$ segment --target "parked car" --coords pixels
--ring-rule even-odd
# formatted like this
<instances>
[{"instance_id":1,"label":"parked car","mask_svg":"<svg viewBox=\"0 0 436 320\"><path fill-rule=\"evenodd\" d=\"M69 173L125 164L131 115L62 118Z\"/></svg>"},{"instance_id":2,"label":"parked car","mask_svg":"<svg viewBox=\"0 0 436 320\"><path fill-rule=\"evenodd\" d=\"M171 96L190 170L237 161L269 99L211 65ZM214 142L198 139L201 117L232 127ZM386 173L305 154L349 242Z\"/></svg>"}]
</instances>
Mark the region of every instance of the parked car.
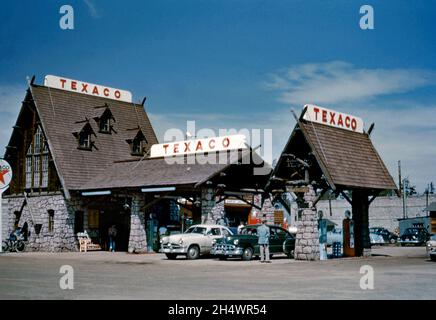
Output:
<instances>
[{"instance_id":1,"label":"parked car","mask_svg":"<svg viewBox=\"0 0 436 320\"><path fill-rule=\"evenodd\" d=\"M200 257L200 255L209 254L214 240L233 235L232 231L228 227L219 225L204 225L201 224L197 225L190 226L183 234L175 234L161 238L161 252L165 253L168 259L176 259L178 255L184 255L190 260L196 259Z\"/></svg>"},{"instance_id":2,"label":"parked car","mask_svg":"<svg viewBox=\"0 0 436 320\"><path fill-rule=\"evenodd\" d=\"M382 227L373 227L369 228L370 233L372 233L377 234L382 236L385 243L389 243L393 244L397 242L398 238L398 237L395 233L391 232L387 229Z\"/></svg>"},{"instance_id":3,"label":"parked car","mask_svg":"<svg viewBox=\"0 0 436 320\"><path fill-rule=\"evenodd\" d=\"M381 245L386 243L382 235L372 232L371 231L369 235L370 237L370 241L371 245Z\"/></svg>"},{"instance_id":4,"label":"parked car","mask_svg":"<svg viewBox=\"0 0 436 320\"><path fill-rule=\"evenodd\" d=\"M229 257L239 257L243 260L247 261L251 260L254 256L260 256L260 251L258 243L257 228L260 225L250 225L242 228L240 234L237 234L216 240L211 251L211 254L216 256L221 259L225 259ZM268 226L270 229L269 250L271 255L279 253L285 253L288 257L292 258L294 254L295 244L295 236L290 233L286 230L278 226Z\"/></svg>"},{"instance_id":5,"label":"parked car","mask_svg":"<svg viewBox=\"0 0 436 320\"><path fill-rule=\"evenodd\" d=\"M407 245L408 244L418 245L422 245L426 243L429 239L430 238L430 234L428 232L425 228L418 228L415 227L411 228L407 228L404 233L400 237L399 241L398 242L403 246Z\"/></svg>"},{"instance_id":6,"label":"parked car","mask_svg":"<svg viewBox=\"0 0 436 320\"><path fill-rule=\"evenodd\" d=\"M432 234L434 235L431 235L429 240L427 241L426 245L426 249L428 257L433 261L436 261L436 234Z\"/></svg>"}]
</instances>

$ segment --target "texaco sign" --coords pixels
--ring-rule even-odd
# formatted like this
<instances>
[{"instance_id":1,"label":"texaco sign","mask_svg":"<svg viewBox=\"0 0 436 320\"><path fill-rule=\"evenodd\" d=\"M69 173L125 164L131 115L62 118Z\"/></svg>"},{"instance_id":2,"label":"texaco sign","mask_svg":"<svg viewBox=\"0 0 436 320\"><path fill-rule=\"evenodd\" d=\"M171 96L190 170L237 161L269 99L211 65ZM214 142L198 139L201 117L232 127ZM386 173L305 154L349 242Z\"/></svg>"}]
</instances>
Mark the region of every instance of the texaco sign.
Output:
<instances>
[{"instance_id":1,"label":"texaco sign","mask_svg":"<svg viewBox=\"0 0 436 320\"><path fill-rule=\"evenodd\" d=\"M0 162L0 191L7 188L9 185L12 179L12 169L8 162L5 162L7 161L1 159Z\"/></svg>"},{"instance_id":2,"label":"texaco sign","mask_svg":"<svg viewBox=\"0 0 436 320\"><path fill-rule=\"evenodd\" d=\"M101 97L115 100L127 102L132 103L132 95L130 91L123 90L109 87L76 80L50 75L46 75L44 81L44 85L48 87L79 93L88 95Z\"/></svg>"}]
</instances>

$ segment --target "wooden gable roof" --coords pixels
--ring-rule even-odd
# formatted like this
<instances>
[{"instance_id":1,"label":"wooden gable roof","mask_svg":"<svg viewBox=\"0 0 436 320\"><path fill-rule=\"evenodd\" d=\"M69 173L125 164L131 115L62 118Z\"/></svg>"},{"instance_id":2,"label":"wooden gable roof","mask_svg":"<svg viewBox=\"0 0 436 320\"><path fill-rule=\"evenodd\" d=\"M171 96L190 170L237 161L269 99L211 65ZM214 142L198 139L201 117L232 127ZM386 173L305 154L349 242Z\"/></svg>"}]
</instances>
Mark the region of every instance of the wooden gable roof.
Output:
<instances>
[{"instance_id":1,"label":"wooden gable roof","mask_svg":"<svg viewBox=\"0 0 436 320\"><path fill-rule=\"evenodd\" d=\"M86 95L37 85L31 85L31 94L39 116L60 177L63 182L64 188L68 190L79 190L86 182L103 173L116 161L128 159L139 159L139 157L131 154L130 145L125 141L131 137L131 126L136 126L141 128L149 144L147 148L158 141L149 119L142 105ZM98 124L92 119L88 119L89 115L93 115L104 110L99 108L104 105L108 106L115 120L111 134L99 133ZM86 119L96 135L92 137L95 147L91 151L79 150L77 139L72 133L84 126Z\"/></svg>"},{"instance_id":2,"label":"wooden gable roof","mask_svg":"<svg viewBox=\"0 0 436 320\"><path fill-rule=\"evenodd\" d=\"M286 170L286 155L293 154L301 154L302 149L304 153L312 156L317 164L310 169L313 174L319 178L323 177L332 189L351 189L360 188L378 190L397 190L395 183L369 137L368 133L359 133L316 123L300 119L289 139L276 166L272 177L293 180L288 176L289 170Z\"/></svg>"}]
</instances>

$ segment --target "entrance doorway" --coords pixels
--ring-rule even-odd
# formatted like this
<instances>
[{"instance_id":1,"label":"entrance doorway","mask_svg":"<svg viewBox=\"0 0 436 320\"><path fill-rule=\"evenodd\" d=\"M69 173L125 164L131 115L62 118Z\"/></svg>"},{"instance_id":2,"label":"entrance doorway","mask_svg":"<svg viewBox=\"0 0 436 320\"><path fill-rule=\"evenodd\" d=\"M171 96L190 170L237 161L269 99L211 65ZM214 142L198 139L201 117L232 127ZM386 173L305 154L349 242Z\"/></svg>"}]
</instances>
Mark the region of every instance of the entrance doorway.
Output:
<instances>
[{"instance_id":1,"label":"entrance doorway","mask_svg":"<svg viewBox=\"0 0 436 320\"><path fill-rule=\"evenodd\" d=\"M115 224L117 231L117 235L115 240L116 246L116 251L128 251L128 247L130 232L130 212L123 209L112 209L110 210L105 210L100 212L100 220L99 231L102 236L101 238L102 242L102 247L105 250L109 250L109 242L108 231L111 226Z\"/></svg>"},{"instance_id":2,"label":"entrance doorway","mask_svg":"<svg viewBox=\"0 0 436 320\"><path fill-rule=\"evenodd\" d=\"M115 241L116 246L115 251L128 251L128 247L130 232L130 211L123 208L123 204L125 204L127 200L110 197L102 197L97 199L96 199L89 204L87 210L87 231L93 242L100 244L102 250L109 250L109 240L108 231L111 226L115 224L117 231L117 235Z\"/></svg>"},{"instance_id":3,"label":"entrance doorway","mask_svg":"<svg viewBox=\"0 0 436 320\"><path fill-rule=\"evenodd\" d=\"M246 223L248 223L249 216L251 212L251 208L252 209L250 205L240 204L225 204L225 213L226 217L228 220L229 227L238 227L242 221Z\"/></svg>"}]
</instances>

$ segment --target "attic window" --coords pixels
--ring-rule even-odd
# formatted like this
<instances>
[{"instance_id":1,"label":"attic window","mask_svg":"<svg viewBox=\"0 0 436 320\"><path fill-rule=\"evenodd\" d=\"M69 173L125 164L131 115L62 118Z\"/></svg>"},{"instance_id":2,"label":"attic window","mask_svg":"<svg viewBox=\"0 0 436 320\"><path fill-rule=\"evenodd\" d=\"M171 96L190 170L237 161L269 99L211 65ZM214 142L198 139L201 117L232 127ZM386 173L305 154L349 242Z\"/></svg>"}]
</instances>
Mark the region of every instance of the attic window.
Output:
<instances>
[{"instance_id":1,"label":"attic window","mask_svg":"<svg viewBox=\"0 0 436 320\"><path fill-rule=\"evenodd\" d=\"M99 132L102 133L111 133L111 118L107 117L101 117L99 121Z\"/></svg>"},{"instance_id":2,"label":"attic window","mask_svg":"<svg viewBox=\"0 0 436 320\"><path fill-rule=\"evenodd\" d=\"M143 156L145 152L146 147L148 143L144 135L140 129L133 139L129 139L126 141L130 144L131 150L131 154L134 155L139 156Z\"/></svg>"},{"instance_id":3,"label":"attic window","mask_svg":"<svg viewBox=\"0 0 436 320\"><path fill-rule=\"evenodd\" d=\"M96 135L95 134L91 126L87 120L84 125L83 124L84 123L80 123L78 124L84 126L79 130L74 130L73 135L77 138L78 144L78 149L91 151L94 146L94 142L92 139L92 135Z\"/></svg>"},{"instance_id":4,"label":"attic window","mask_svg":"<svg viewBox=\"0 0 436 320\"><path fill-rule=\"evenodd\" d=\"M79 133L79 148L84 149L91 149L91 134L83 131Z\"/></svg>"},{"instance_id":5,"label":"attic window","mask_svg":"<svg viewBox=\"0 0 436 320\"><path fill-rule=\"evenodd\" d=\"M99 128L99 132L102 133L110 134L113 130L113 124L115 120L109 107L106 103L103 107L98 107L95 114L94 118L98 124ZM101 109L104 108L103 110Z\"/></svg>"}]
</instances>

